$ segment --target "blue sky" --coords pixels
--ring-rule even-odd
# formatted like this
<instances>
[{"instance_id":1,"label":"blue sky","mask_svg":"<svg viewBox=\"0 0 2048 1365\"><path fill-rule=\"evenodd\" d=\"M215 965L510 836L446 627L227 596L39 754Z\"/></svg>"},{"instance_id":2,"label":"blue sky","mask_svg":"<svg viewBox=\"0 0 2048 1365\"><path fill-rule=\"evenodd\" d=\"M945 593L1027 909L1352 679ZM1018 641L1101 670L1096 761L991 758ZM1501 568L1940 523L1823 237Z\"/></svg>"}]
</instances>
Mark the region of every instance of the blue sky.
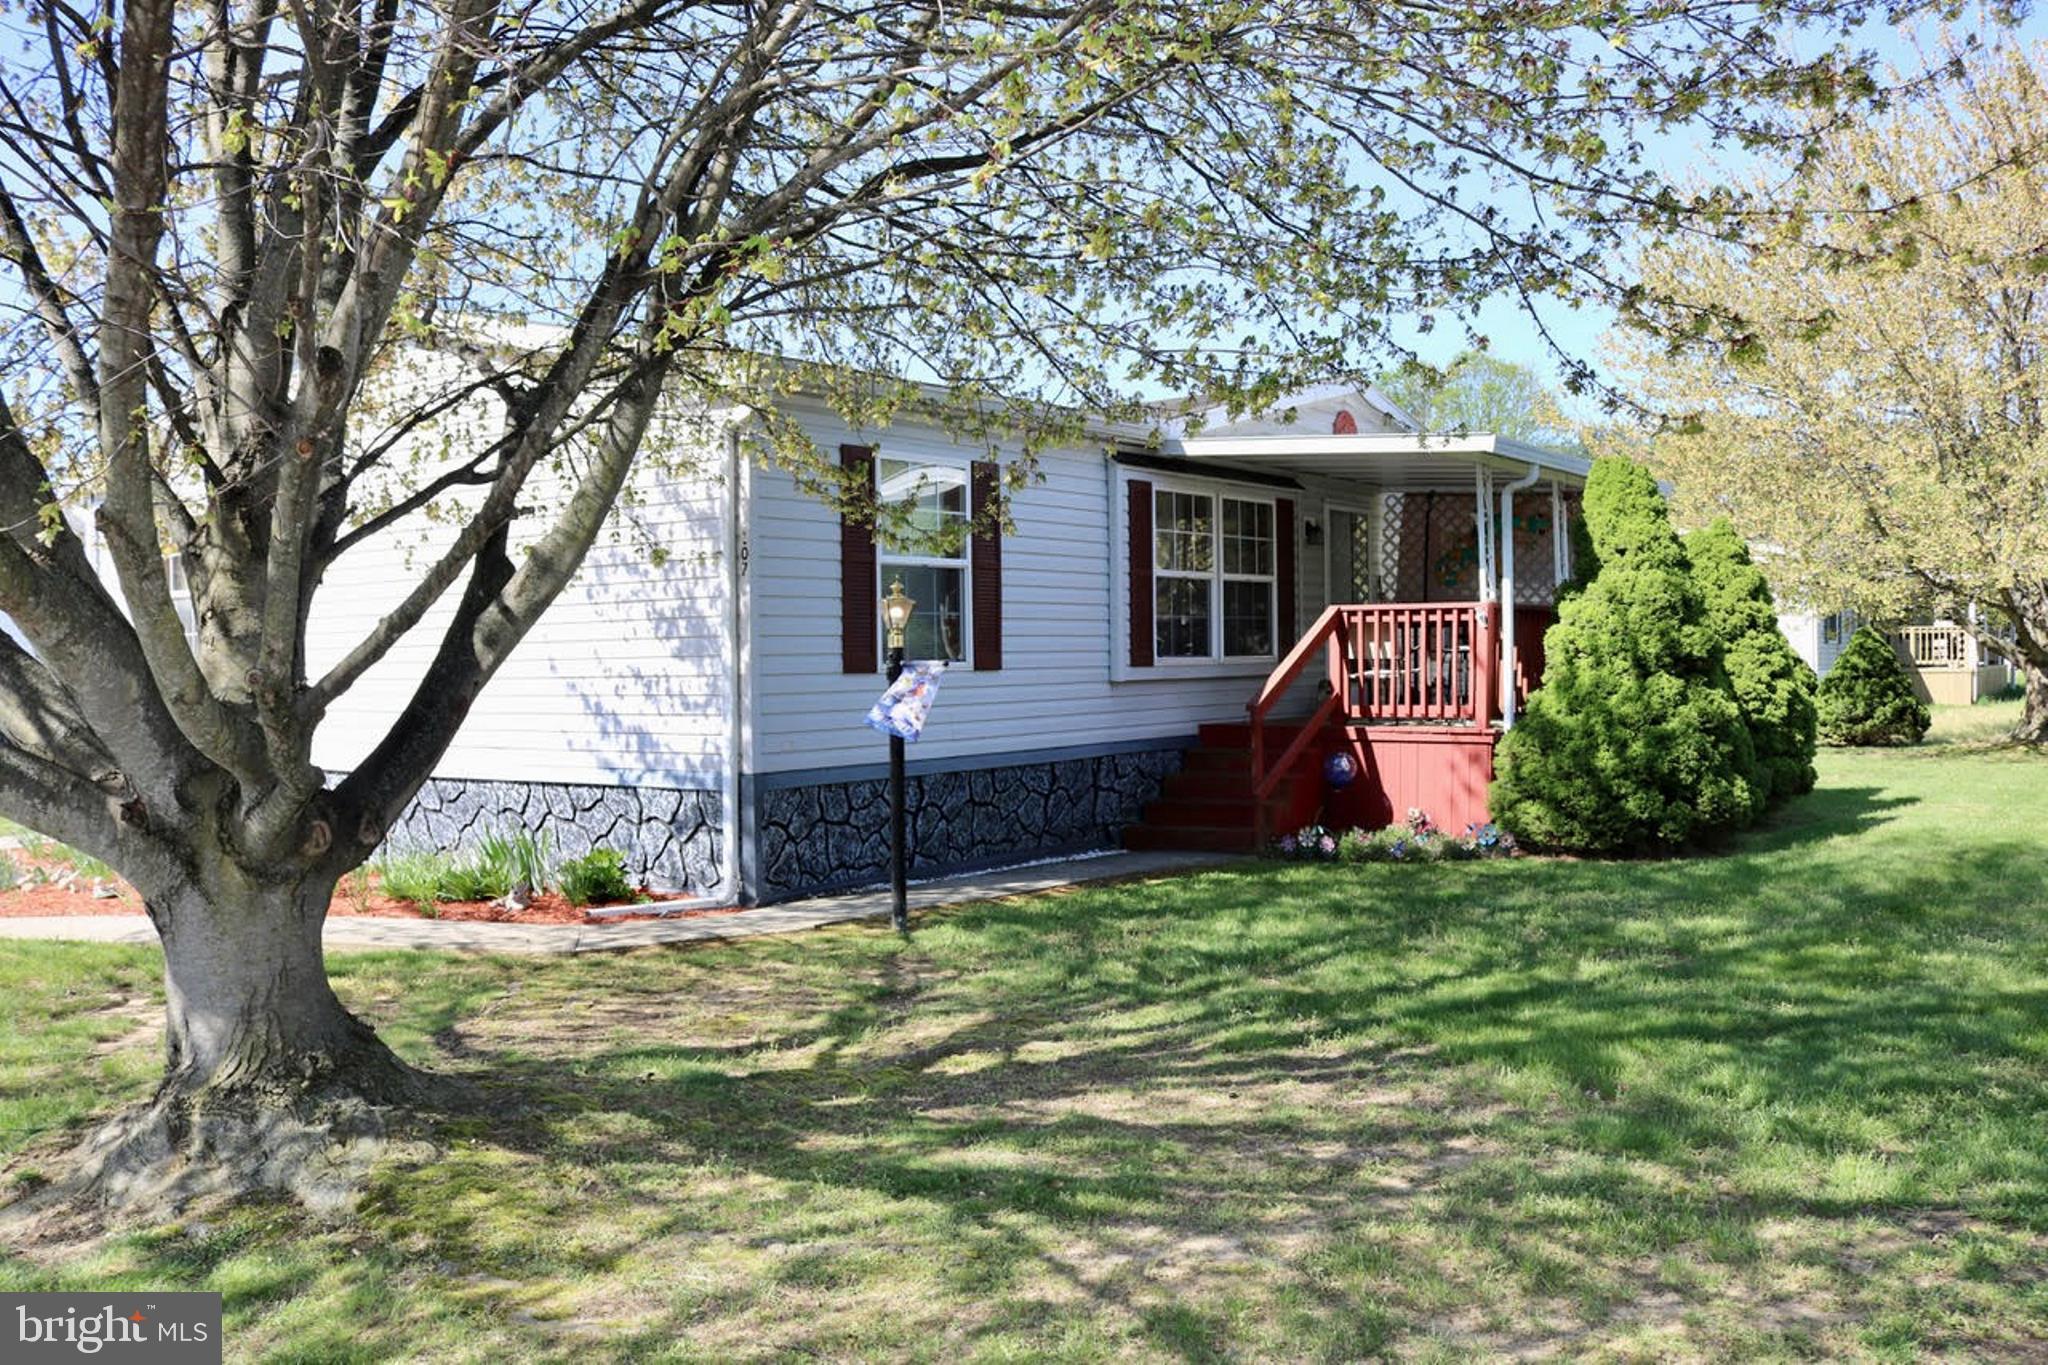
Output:
<instances>
[{"instance_id":1,"label":"blue sky","mask_svg":"<svg viewBox=\"0 0 2048 1365\"><path fill-rule=\"evenodd\" d=\"M1485 302L1472 317L1471 327L1487 338L1494 355L1531 366L1555 385L1561 371L1540 334L1538 321L1516 301L1493 297ZM1597 365L1600 337L1614 322L1613 310L1592 304L1574 308L1554 299L1538 306L1542 324L1567 351ZM1467 325L1454 317L1440 316L1432 333L1399 332L1401 342L1414 347L1425 360L1442 364L1469 344ZM1712 163L1739 164L1739 155L1724 148L1710 155L1697 139L1680 135L1661 156L1665 171L1676 174ZM1875 29L1864 40L1884 61L1908 70L1920 66L1911 40L1894 29ZM2048 40L2048 17L2029 12L2009 34L2009 40L2028 44ZM1576 405L1589 417L1595 409L1582 403ZM1954 26L1960 31L1967 30L1968 22Z\"/></svg>"}]
</instances>

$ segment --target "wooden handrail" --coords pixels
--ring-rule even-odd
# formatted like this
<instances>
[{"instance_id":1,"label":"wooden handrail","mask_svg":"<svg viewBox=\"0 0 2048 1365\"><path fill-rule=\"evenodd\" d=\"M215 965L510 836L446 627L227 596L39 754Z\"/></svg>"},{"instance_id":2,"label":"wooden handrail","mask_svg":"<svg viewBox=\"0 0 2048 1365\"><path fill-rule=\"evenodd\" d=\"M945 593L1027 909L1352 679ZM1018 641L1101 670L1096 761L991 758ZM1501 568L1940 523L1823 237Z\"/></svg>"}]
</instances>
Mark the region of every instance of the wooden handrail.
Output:
<instances>
[{"instance_id":1,"label":"wooden handrail","mask_svg":"<svg viewBox=\"0 0 2048 1365\"><path fill-rule=\"evenodd\" d=\"M1494 714L1499 664L1498 612L1494 603L1335 604L1327 607L1275 667L1248 706L1255 837L1262 848L1268 837L1266 801L1298 757L1334 719L1348 726L1387 720L1490 726ZM1267 764L1264 729L1269 715L1319 650L1325 654L1330 692L1276 760Z\"/></svg>"},{"instance_id":2,"label":"wooden handrail","mask_svg":"<svg viewBox=\"0 0 2048 1365\"><path fill-rule=\"evenodd\" d=\"M1308 631L1276 665L1258 694L1246 705L1255 717L1262 717L1297 676L1316 647L1327 639L1342 619L1345 608L1341 605L1333 605L1325 608Z\"/></svg>"}]
</instances>

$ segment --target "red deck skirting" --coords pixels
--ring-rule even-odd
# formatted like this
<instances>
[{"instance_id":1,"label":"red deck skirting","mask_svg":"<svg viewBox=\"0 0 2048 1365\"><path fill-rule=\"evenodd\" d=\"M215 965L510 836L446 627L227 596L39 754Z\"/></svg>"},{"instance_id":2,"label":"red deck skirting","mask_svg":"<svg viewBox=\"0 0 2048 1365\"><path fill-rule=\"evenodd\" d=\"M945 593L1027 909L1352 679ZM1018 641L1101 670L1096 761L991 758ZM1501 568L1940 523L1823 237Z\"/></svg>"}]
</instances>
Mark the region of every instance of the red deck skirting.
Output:
<instances>
[{"instance_id":1,"label":"red deck skirting","mask_svg":"<svg viewBox=\"0 0 2048 1365\"><path fill-rule=\"evenodd\" d=\"M1332 748L1346 742L1361 766L1362 778L1346 791L1330 793L1324 822L1337 827L1375 829L1405 820L1410 809L1422 809L1443 829L1457 834L1468 824L1485 824L1490 818L1488 798L1497 732L1489 727L1366 726L1347 729L1340 740L1333 730Z\"/></svg>"}]
</instances>

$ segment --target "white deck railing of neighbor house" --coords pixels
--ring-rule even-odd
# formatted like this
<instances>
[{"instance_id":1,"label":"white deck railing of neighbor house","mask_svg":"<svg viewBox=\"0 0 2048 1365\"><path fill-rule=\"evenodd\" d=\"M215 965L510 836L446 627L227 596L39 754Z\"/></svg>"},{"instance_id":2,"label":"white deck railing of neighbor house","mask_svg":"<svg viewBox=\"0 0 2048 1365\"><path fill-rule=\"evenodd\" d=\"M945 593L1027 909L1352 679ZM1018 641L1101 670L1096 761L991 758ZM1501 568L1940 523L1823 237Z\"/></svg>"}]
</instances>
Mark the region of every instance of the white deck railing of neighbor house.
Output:
<instances>
[{"instance_id":1,"label":"white deck railing of neighbor house","mask_svg":"<svg viewBox=\"0 0 2048 1365\"><path fill-rule=\"evenodd\" d=\"M1967 630L1958 626L1907 626L1896 630L1893 634L1901 655L1911 667L1923 670L1966 670L1979 666L1979 650L1975 648Z\"/></svg>"}]
</instances>

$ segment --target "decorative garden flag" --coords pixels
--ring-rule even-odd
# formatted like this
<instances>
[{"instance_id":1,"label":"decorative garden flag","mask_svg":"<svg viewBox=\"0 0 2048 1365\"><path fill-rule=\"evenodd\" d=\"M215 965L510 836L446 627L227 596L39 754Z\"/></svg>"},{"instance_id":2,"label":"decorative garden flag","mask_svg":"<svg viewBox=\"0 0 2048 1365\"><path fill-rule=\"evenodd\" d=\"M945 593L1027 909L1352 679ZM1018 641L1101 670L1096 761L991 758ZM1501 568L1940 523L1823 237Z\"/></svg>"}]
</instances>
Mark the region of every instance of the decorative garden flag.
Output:
<instances>
[{"instance_id":1,"label":"decorative garden flag","mask_svg":"<svg viewBox=\"0 0 2048 1365\"><path fill-rule=\"evenodd\" d=\"M866 724L880 732L913 741L920 737L947 663L943 660L905 662L902 674L885 691L866 716Z\"/></svg>"}]
</instances>

